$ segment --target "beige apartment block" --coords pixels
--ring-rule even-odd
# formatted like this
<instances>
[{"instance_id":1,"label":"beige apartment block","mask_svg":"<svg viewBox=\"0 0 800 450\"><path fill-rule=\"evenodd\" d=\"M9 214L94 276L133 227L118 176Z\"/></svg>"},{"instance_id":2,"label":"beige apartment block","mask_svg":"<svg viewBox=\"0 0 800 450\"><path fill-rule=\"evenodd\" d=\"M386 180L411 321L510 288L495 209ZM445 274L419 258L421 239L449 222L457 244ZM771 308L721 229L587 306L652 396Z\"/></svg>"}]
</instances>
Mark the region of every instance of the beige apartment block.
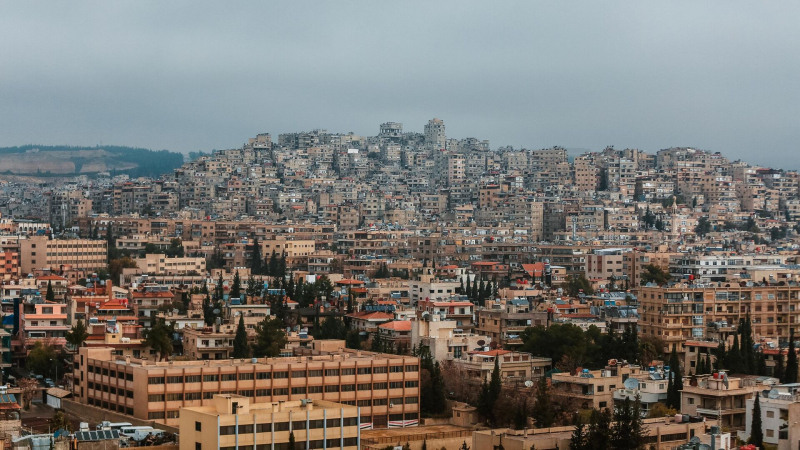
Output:
<instances>
[{"instance_id":1,"label":"beige apartment block","mask_svg":"<svg viewBox=\"0 0 800 450\"><path fill-rule=\"evenodd\" d=\"M680 351L687 340L693 340L705 338L709 324L725 322L729 327L737 327L740 321L750 315L755 339L766 337L788 339L791 331L797 331L800 323L797 313L800 309L800 286L786 284L782 286L754 284L750 286L740 286L738 282L705 288L684 284L661 287L639 287L636 291L641 306L639 323L642 335L654 335L660 337L671 348L675 343Z\"/></svg>"},{"instance_id":2,"label":"beige apartment block","mask_svg":"<svg viewBox=\"0 0 800 450\"><path fill-rule=\"evenodd\" d=\"M307 449L358 449L360 442L359 409L355 407L323 400L304 400L274 403L254 403L250 398L232 394L214 395L211 405L185 408L181 411L180 426L180 450L268 450L290 450L289 441L292 433L297 445Z\"/></svg>"},{"instance_id":3,"label":"beige apartment block","mask_svg":"<svg viewBox=\"0 0 800 450\"><path fill-rule=\"evenodd\" d=\"M61 239L51 240L45 236L33 236L28 239L20 240L20 256L21 270L23 274L29 273L36 269L46 269L59 270L64 266L70 266L74 269L81 270L95 270L107 267L107 245L105 240L77 239Z\"/></svg>"},{"instance_id":4,"label":"beige apartment block","mask_svg":"<svg viewBox=\"0 0 800 450\"><path fill-rule=\"evenodd\" d=\"M294 401L307 399L332 401L361 408L361 421L377 428L386 428L390 421L419 420L419 358L343 349L339 340L331 351L323 351L326 341L316 341L310 356L194 361L162 361L115 357L111 348L81 348L76 359L74 395L80 402L144 420L151 420L173 426L178 425L182 408L214 405L214 395L225 394L247 396L255 404Z\"/></svg>"}]
</instances>

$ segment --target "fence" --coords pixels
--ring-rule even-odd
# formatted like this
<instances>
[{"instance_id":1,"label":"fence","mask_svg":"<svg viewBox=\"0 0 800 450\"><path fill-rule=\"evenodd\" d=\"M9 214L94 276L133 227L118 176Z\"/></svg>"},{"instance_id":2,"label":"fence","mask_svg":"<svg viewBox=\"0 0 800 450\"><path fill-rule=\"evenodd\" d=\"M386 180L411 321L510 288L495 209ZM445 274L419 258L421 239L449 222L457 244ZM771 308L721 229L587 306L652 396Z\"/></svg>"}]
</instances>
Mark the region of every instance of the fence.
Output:
<instances>
[{"instance_id":1,"label":"fence","mask_svg":"<svg viewBox=\"0 0 800 450\"><path fill-rule=\"evenodd\" d=\"M429 441L471 437L474 432L471 430L461 430L457 431L428 433L421 433L402 435L394 435L385 437L371 438L366 439L362 438L362 446L375 445L386 445L407 442L429 440Z\"/></svg>"}]
</instances>

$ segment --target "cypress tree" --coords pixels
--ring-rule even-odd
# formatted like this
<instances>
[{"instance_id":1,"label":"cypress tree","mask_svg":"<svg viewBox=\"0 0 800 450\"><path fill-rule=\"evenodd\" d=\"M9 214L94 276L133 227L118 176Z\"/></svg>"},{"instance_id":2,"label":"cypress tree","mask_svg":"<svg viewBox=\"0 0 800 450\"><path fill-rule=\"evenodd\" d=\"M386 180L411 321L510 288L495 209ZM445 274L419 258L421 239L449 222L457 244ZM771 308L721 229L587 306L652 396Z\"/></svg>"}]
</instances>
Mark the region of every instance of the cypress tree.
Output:
<instances>
[{"instance_id":1,"label":"cypress tree","mask_svg":"<svg viewBox=\"0 0 800 450\"><path fill-rule=\"evenodd\" d=\"M794 336L792 331L790 339L785 371L784 379L784 383L797 383L798 377L798 370L797 355L795 349Z\"/></svg>"},{"instance_id":2,"label":"cypress tree","mask_svg":"<svg viewBox=\"0 0 800 450\"><path fill-rule=\"evenodd\" d=\"M738 334L734 334L734 338L733 343L731 348L726 356L728 369L733 373L742 373L742 358Z\"/></svg>"},{"instance_id":3,"label":"cypress tree","mask_svg":"<svg viewBox=\"0 0 800 450\"><path fill-rule=\"evenodd\" d=\"M297 447L294 434L293 431L290 431L289 440L288 444L289 450L297 450Z\"/></svg>"},{"instance_id":4,"label":"cypress tree","mask_svg":"<svg viewBox=\"0 0 800 450\"><path fill-rule=\"evenodd\" d=\"M50 302L52 302L55 300L54 293L52 285L52 281L48 280L47 289L45 299Z\"/></svg>"},{"instance_id":5,"label":"cypress tree","mask_svg":"<svg viewBox=\"0 0 800 450\"><path fill-rule=\"evenodd\" d=\"M233 281L229 296L229 299L234 298L240 298L241 294L240 292L241 288L241 281L239 276L238 269L234 275Z\"/></svg>"},{"instance_id":6,"label":"cypress tree","mask_svg":"<svg viewBox=\"0 0 800 450\"><path fill-rule=\"evenodd\" d=\"M783 382L785 375L785 367L784 358L781 350L779 349L778 353L776 356L776 363L774 367L772 376Z\"/></svg>"},{"instance_id":7,"label":"cypress tree","mask_svg":"<svg viewBox=\"0 0 800 450\"><path fill-rule=\"evenodd\" d=\"M233 358L248 358L250 355L250 346L247 338L247 334L242 314L237 327L233 345Z\"/></svg>"},{"instance_id":8,"label":"cypress tree","mask_svg":"<svg viewBox=\"0 0 800 450\"><path fill-rule=\"evenodd\" d=\"M758 392L756 392L752 413L751 428L750 438L748 439L748 443L759 448L763 448L763 434L760 401L760 396Z\"/></svg>"},{"instance_id":9,"label":"cypress tree","mask_svg":"<svg viewBox=\"0 0 800 450\"><path fill-rule=\"evenodd\" d=\"M253 243L253 250L251 254L251 274L256 275L261 275L263 268L263 260L261 254L261 249L258 238L255 236Z\"/></svg>"}]
</instances>

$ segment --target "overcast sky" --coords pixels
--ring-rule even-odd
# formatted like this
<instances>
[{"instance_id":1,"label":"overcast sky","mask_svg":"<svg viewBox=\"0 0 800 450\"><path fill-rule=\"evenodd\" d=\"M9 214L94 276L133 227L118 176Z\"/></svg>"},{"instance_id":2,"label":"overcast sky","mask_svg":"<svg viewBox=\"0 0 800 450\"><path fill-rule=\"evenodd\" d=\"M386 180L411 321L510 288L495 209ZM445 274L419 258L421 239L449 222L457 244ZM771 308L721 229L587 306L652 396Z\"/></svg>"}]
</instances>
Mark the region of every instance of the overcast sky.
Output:
<instances>
[{"instance_id":1,"label":"overcast sky","mask_svg":"<svg viewBox=\"0 0 800 450\"><path fill-rule=\"evenodd\" d=\"M186 1L34 2L0 0L0 146L31 143L90 145L104 143L183 151L237 147L259 132L279 133L324 128L330 131L374 135L383 121L403 122L405 131L420 131L432 117L444 119L448 137L490 139L492 148L507 145L541 148L557 145L573 148L634 147L649 151L674 146L692 146L775 167L800 168L800 2L709 1L627 2L598 1L406 2L366 1L270 2L258 1L216 2Z\"/></svg>"}]
</instances>

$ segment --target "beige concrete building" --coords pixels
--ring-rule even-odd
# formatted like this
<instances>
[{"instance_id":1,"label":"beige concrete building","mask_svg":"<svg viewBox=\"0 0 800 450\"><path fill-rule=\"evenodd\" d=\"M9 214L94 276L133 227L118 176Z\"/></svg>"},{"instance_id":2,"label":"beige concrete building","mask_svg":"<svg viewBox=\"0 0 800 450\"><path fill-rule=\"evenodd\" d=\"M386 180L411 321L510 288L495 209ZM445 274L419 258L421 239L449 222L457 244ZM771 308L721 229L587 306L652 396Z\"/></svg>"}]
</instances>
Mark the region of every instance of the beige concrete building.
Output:
<instances>
[{"instance_id":1,"label":"beige concrete building","mask_svg":"<svg viewBox=\"0 0 800 450\"><path fill-rule=\"evenodd\" d=\"M136 259L138 269L143 273L147 273L163 275L183 275L191 273L203 274L206 269L206 259L202 257L168 257L164 254L146 254L144 258Z\"/></svg>"},{"instance_id":2,"label":"beige concrete building","mask_svg":"<svg viewBox=\"0 0 800 450\"><path fill-rule=\"evenodd\" d=\"M322 400L306 400L272 403L254 403L251 398L230 394L214 395L210 405L197 407L188 407L181 410L180 425L180 450L202 450L206 449L231 450L259 449L294 450L289 448L290 433L294 435L296 444L306 449L357 449L360 444L359 408Z\"/></svg>"},{"instance_id":3,"label":"beige concrete building","mask_svg":"<svg viewBox=\"0 0 800 450\"><path fill-rule=\"evenodd\" d=\"M20 240L20 266L23 274L29 273L36 269L46 269L59 270L64 266L69 266L73 269L80 270L98 270L107 266L107 245L105 240L77 239L61 239L51 240L45 236L33 236L28 239Z\"/></svg>"},{"instance_id":4,"label":"beige concrete building","mask_svg":"<svg viewBox=\"0 0 800 450\"><path fill-rule=\"evenodd\" d=\"M695 285L680 284L662 287L639 287L636 291L637 297L641 305L639 323L642 335L654 335L663 339L669 348L676 343L680 352L686 340L706 338L708 326L736 327L749 314L751 318L754 336L756 340L763 336L788 339L791 330L798 330L794 325L799 323L795 313L800 310L800 286L787 284L782 286L754 284L742 286L736 283L711 287L699 287Z\"/></svg>"},{"instance_id":5,"label":"beige concrete building","mask_svg":"<svg viewBox=\"0 0 800 450\"><path fill-rule=\"evenodd\" d=\"M391 422L419 420L419 358L342 349L341 341L335 341L335 348L324 351L326 341L314 341L314 349L306 352L307 356L211 361L160 361L112 356L112 348L81 348L76 359L73 394L80 402L145 420L152 420L169 425L178 425L181 408L187 407L212 406L217 394L235 394L250 398L254 404L293 401L305 399L333 401L361 408L361 423L380 428L386 428Z\"/></svg>"},{"instance_id":6,"label":"beige concrete building","mask_svg":"<svg viewBox=\"0 0 800 450\"><path fill-rule=\"evenodd\" d=\"M730 377L722 373L717 373L696 378L696 383L685 382L684 388L681 392L681 412L688 415L705 417L721 421L720 425L732 431L743 431L746 427L746 420L747 402L753 395L778 383L778 379L752 376Z\"/></svg>"}]
</instances>

